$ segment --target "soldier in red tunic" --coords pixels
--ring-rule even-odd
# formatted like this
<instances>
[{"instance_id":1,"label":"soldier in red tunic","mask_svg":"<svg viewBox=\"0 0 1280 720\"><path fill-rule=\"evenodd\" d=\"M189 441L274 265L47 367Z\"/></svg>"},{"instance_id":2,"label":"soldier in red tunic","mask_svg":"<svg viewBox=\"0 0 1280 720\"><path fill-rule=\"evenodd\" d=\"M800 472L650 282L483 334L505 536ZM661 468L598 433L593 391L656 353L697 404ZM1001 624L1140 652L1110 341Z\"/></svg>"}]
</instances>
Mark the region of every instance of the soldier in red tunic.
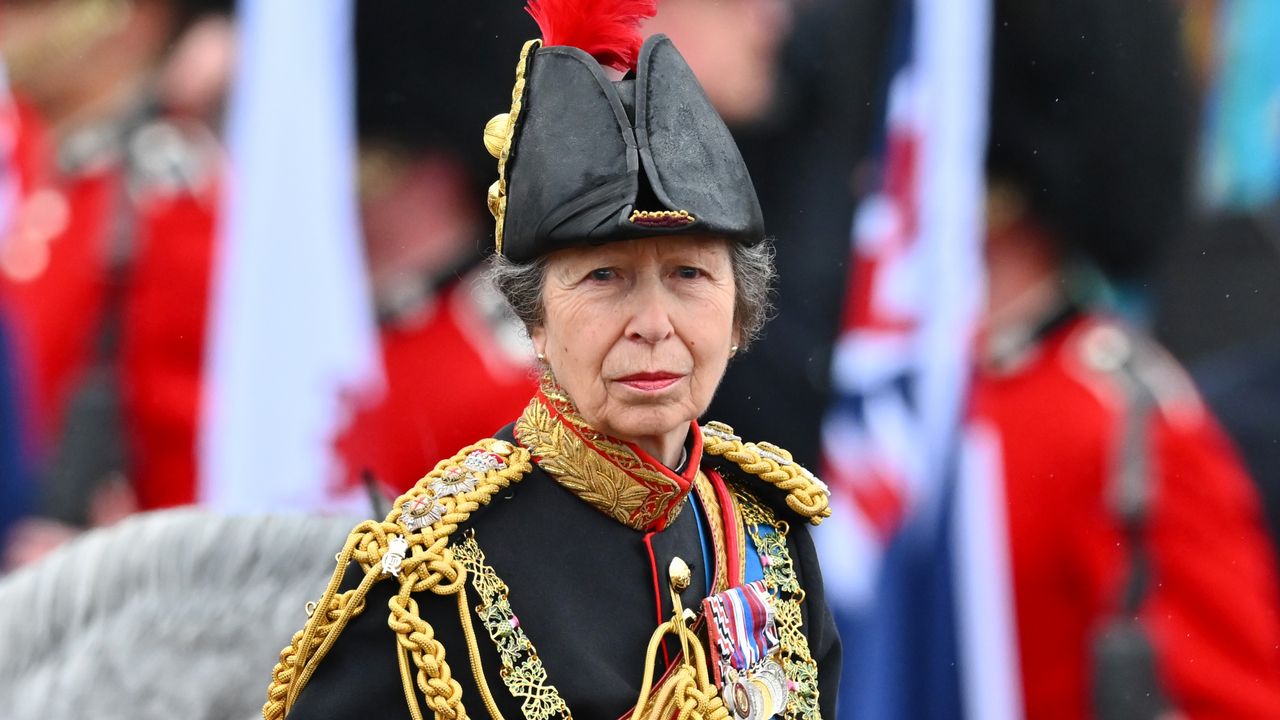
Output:
<instances>
[{"instance_id":1,"label":"soldier in red tunic","mask_svg":"<svg viewBox=\"0 0 1280 720\"><path fill-rule=\"evenodd\" d=\"M20 142L28 183L15 230L0 255L0 296L12 315L40 467L43 514L58 523L28 523L26 560L80 526L104 523L131 511L189 504L197 499L196 440L200 409L211 262L215 248L223 155L214 133L229 56L230 24L225 0L139 0L126 19L76 37L66 56L35 62L48 44L25 45L22 38L67 27L92 7L105 13L118 5L70 1L47 4L18 3L5 8L6 48L18 90L27 92ZM475 10L360 5L361 55L362 195L368 255L378 304L388 393L364 405L338 446L353 481L368 473L400 492L445 454L518 412L534 388L526 340L499 300L473 284L488 215L481 198L492 161L473 138L492 111L492 97L509 82L509 61L477 44L467 51L493 65L491 86L458 76L435 54L415 63L395 54L459 43L441 14ZM69 83L65 77L95 57L103 67L122 68L109 82ZM413 96L423 88L448 90L456 102L442 106L434 95ZM410 64L421 70L407 86L399 70ZM475 86L476 102L460 102L468 83ZM408 33L404 41L388 42L390 32ZM514 5L506 15L530 22ZM408 135L418 143L409 148L397 142ZM453 147L475 148L473 159Z\"/></svg>"},{"instance_id":2,"label":"soldier in red tunic","mask_svg":"<svg viewBox=\"0 0 1280 720\"><path fill-rule=\"evenodd\" d=\"M218 2L143 0L111 3L67 2L5 4L3 20L3 48L21 104L17 139L23 188L0 257L0 298L10 315L41 482L41 514L57 523L31 524L15 552L26 560L75 526L109 522L139 507L162 507L191 501L194 484L194 437L203 350L205 303L221 157L212 127L220 65L204 66L200 84L189 71L173 77L193 47L186 41L202 27L206 39L219 33L195 22ZM192 91L213 86L213 94Z\"/></svg>"},{"instance_id":3,"label":"soldier in red tunic","mask_svg":"<svg viewBox=\"0 0 1280 720\"><path fill-rule=\"evenodd\" d=\"M1181 85L1176 29L1169 8L1157 3L1010 1L996 3L987 252L990 307L974 394L975 416L997 428L1008 506L1011 557L1026 718L1259 718L1280 716L1280 604L1275 567L1253 488L1233 450L1180 368L1152 340L1108 314L1082 288L1080 267L1090 265L1116 278L1140 279L1155 250L1175 233L1185 204L1191 104Z\"/></svg>"},{"instance_id":4,"label":"soldier in red tunic","mask_svg":"<svg viewBox=\"0 0 1280 720\"><path fill-rule=\"evenodd\" d=\"M532 33L533 23L517 4L488 1L472 3L360 3L356 5L357 93L361 139L361 212L366 254L379 323L385 388L379 397L367 399L337 444L350 483L373 478L390 498L404 492L438 461L518 414L536 387L532 352L523 328L494 291L480 281L479 272L493 222L483 202L493 160L476 141L477 131L492 114L492 99L510 92L510 48Z\"/></svg>"}]
</instances>

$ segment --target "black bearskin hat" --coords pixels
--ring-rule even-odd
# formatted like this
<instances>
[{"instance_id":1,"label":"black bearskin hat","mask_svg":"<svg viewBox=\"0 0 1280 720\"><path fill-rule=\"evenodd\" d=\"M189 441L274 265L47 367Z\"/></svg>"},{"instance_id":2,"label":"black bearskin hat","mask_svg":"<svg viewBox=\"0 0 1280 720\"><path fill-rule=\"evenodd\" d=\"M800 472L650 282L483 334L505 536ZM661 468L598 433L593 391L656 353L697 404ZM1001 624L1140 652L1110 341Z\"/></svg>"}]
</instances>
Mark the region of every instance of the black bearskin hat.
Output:
<instances>
[{"instance_id":1,"label":"black bearskin hat","mask_svg":"<svg viewBox=\"0 0 1280 720\"><path fill-rule=\"evenodd\" d=\"M356 75L357 108L360 137L364 140L388 144L413 153L447 150L463 163L479 194L491 182L493 159L475 141L476 131L493 113L493 100L510 90L512 62L507 52L532 34L537 27L517 3L507 0L379 0L355 3Z\"/></svg>"},{"instance_id":2,"label":"black bearskin hat","mask_svg":"<svg viewBox=\"0 0 1280 720\"><path fill-rule=\"evenodd\" d=\"M1087 256L1114 277L1135 277L1146 271L1159 247L1169 243L1183 222L1188 199L1194 105L1172 2L1165 0L995 0L992 87L988 174L994 181L1010 183L1024 195L1038 221L1050 229L1068 250Z\"/></svg>"}]
</instances>

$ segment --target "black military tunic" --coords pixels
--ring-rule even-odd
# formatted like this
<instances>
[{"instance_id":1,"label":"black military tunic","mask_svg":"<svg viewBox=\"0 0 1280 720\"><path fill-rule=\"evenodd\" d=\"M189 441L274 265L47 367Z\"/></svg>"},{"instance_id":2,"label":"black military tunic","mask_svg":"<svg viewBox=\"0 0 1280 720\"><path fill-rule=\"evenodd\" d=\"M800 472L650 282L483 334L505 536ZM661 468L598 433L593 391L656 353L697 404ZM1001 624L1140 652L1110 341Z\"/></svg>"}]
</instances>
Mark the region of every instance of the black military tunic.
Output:
<instances>
[{"instance_id":1,"label":"black military tunic","mask_svg":"<svg viewBox=\"0 0 1280 720\"><path fill-rule=\"evenodd\" d=\"M541 392L519 423L503 429L489 447L504 450L530 444L535 463L522 479L497 493L447 537L449 546L467 569L466 596L484 676L495 703L506 718L618 718L631 711L640 695L648 645L656 627L673 616L668 566L678 556L692 568L689 587L680 594L683 606L696 610L715 585L740 585L743 572L733 544L750 547L749 528L742 523L740 503L757 497L770 504L786 535L786 546L799 586L801 629L817 672L816 687L796 689L817 694L816 707L792 706L786 717L834 716L840 657L838 636L823 597L821 575L803 517L789 508L782 491L741 470L734 462L702 452L703 433L694 424L687 467L680 476L660 466L641 451L630 457L610 456L575 432L584 430L545 410L552 405ZM397 656L397 635L388 628L388 605L399 588L389 572L382 572L365 599L363 611L346 624L287 713L298 720L409 716ZM413 593L420 615L444 649L444 660L461 690L466 713L479 718L488 714L473 672L456 598L427 591ZM679 644L670 637L656 654L654 680L679 657ZM407 499L397 501L400 518L409 520L427 504ZM355 589L364 572L353 562L343 589ZM551 426L539 435L528 430L531 411ZM664 477L690 480L686 485L653 483L655 469ZM591 468L570 478L562 472L566 465ZM418 703L428 718L432 708L418 689ZM766 445L765 455L784 461ZM567 441L573 448L546 446ZM597 476L613 471L610 482Z\"/></svg>"}]
</instances>

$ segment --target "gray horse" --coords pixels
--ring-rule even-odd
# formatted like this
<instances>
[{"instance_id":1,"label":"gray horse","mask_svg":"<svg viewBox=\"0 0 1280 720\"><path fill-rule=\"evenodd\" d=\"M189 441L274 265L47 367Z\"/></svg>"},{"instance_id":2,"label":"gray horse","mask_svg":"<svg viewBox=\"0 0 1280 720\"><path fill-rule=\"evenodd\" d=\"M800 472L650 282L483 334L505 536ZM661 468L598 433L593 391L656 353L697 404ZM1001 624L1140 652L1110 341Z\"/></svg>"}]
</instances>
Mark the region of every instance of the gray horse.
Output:
<instances>
[{"instance_id":1,"label":"gray horse","mask_svg":"<svg viewBox=\"0 0 1280 720\"><path fill-rule=\"evenodd\" d=\"M350 519L294 516L224 517L189 509L144 514L78 538L40 562L0 579L0 720L42 720L85 717L109 719L184 718L191 720L247 720L258 717L277 655L305 620L305 603L320 596L333 569L333 557L356 522Z\"/></svg>"}]
</instances>

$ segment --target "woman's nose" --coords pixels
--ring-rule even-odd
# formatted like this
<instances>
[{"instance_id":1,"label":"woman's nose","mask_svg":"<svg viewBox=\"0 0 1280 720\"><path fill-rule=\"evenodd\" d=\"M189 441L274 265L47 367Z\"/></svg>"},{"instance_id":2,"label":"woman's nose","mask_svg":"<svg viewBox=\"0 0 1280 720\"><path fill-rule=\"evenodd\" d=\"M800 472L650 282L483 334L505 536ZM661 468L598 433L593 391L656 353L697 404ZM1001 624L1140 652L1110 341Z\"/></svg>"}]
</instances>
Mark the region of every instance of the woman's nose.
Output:
<instances>
[{"instance_id":1,"label":"woman's nose","mask_svg":"<svg viewBox=\"0 0 1280 720\"><path fill-rule=\"evenodd\" d=\"M654 279L637 283L633 291L630 306L630 315L626 329L626 336L631 339L652 343L656 343L670 336L674 331L670 312L668 292L661 282Z\"/></svg>"}]
</instances>

